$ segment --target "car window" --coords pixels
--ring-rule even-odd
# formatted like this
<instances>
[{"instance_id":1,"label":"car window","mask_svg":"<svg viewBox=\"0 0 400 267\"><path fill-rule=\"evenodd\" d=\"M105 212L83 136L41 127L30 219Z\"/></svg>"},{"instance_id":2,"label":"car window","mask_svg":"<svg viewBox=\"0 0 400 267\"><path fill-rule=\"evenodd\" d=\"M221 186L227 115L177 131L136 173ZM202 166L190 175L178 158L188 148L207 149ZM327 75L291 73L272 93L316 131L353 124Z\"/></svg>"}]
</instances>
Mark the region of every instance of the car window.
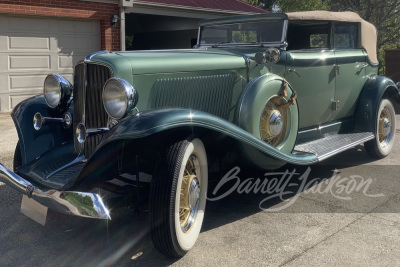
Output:
<instances>
[{"instance_id":1,"label":"car window","mask_svg":"<svg viewBox=\"0 0 400 267\"><path fill-rule=\"evenodd\" d=\"M331 24L328 22L302 21L290 21L287 34L288 50L316 49L325 49L330 48L330 40Z\"/></svg>"},{"instance_id":2,"label":"car window","mask_svg":"<svg viewBox=\"0 0 400 267\"><path fill-rule=\"evenodd\" d=\"M336 24L334 27L333 42L334 40L334 48L345 49L352 49L357 48L357 28L358 30L357 24Z\"/></svg>"},{"instance_id":3,"label":"car window","mask_svg":"<svg viewBox=\"0 0 400 267\"><path fill-rule=\"evenodd\" d=\"M284 20L270 20L272 21L255 22L237 23L203 26L200 31L200 44L206 45L207 44L234 44L269 43L280 43L283 37Z\"/></svg>"},{"instance_id":4,"label":"car window","mask_svg":"<svg viewBox=\"0 0 400 267\"><path fill-rule=\"evenodd\" d=\"M328 38L328 34L313 34L311 35L310 36L310 48L325 48L329 47Z\"/></svg>"}]
</instances>

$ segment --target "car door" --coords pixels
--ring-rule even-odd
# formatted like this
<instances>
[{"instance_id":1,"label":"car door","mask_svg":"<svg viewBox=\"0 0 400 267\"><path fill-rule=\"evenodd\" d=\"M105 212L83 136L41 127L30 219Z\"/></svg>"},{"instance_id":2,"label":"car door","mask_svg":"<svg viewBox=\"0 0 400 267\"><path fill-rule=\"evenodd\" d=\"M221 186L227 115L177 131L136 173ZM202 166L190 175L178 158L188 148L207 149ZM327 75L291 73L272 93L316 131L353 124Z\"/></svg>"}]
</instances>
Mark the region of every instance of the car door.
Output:
<instances>
[{"instance_id":1,"label":"car door","mask_svg":"<svg viewBox=\"0 0 400 267\"><path fill-rule=\"evenodd\" d=\"M295 23L289 24L287 37L288 45L288 60L285 77L297 93L297 99L299 111L299 128L302 129L323 124L332 119L332 102L334 98L335 90L335 80L334 67L336 62L334 52L330 47L330 36L331 24L327 22L325 23L318 23L314 22L308 23Z\"/></svg>"},{"instance_id":2,"label":"car door","mask_svg":"<svg viewBox=\"0 0 400 267\"><path fill-rule=\"evenodd\" d=\"M335 74L336 84L333 109L333 120L337 120L353 116L356 106L358 97L365 83L365 68L368 66L367 61L367 56L359 41L359 33L360 25L357 23L335 23L333 26L333 42L334 52L336 59Z\"/></svg>"}]
</instances>

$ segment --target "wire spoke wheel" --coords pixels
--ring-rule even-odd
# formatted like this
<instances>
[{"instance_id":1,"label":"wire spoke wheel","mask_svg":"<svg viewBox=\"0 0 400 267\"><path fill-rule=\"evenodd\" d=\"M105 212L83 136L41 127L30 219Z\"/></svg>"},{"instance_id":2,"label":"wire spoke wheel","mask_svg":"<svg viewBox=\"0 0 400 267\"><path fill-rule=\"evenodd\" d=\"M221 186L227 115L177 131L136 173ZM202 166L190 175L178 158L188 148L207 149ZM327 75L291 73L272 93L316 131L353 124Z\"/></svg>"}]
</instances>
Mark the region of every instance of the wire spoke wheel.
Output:
<instances>
[{"instance_id":1,"label":"wire spoke wheel","mask_svg":"<svg viewBox=\"0 0 400 267\"><path fill-rule=\"evenodd\" d=\"M199 169L199 161L195 155L191 155L189 158L185 167L184 175L182 180L180 196L180 203L179 210L180 224L183 232L189 231L195 219L197 214L200 195L200 187L201 189L200 181L196 175L196 170Z\"/></svg>"},{"instance_id":2,"label":"wire spoke wheel","mask_svg":"<svg viewBox=\"0 0 400 267\"><path fill-rule=\"evenodd\" d=\"M391 123L390 113L388 109L389 108L384 108L380 114L379 121L378 130L379 128L378 135L379 141L381 146L383 147L387 146L390 140L391 134L391 127L392 121Z\"/></svg>"},{"instance_id":3,"label":"wire spoke wheel","mask_svg":"<svg viewBox=\"0 0 400 267\"><path fill-rule=\"evenodd\" d=\"M200 139L194 139L191 141L183 140L175 143L168 147L157 162L151 183L150 196L150 217L153 241L155 246L161 253L176 257L181 257L187 253L194 245L199 235L204 217L208 182L208 172L206 152L203 144Z\"/></svg>"},{"instance_id":4,"label":"wire spoke wheel","mask_svg":"<svg viewBox=\"0 0 400 267\"><path fill-rule=\"evenodd\" d=\"M270 99L265 106L260 119L260 133L262 140L263 140L272 146L276 147L284 140L286 136L289 123L288 116L288 109L279 107L283 101L284 100L278 100Z\"/></svg>"}]
</instances>

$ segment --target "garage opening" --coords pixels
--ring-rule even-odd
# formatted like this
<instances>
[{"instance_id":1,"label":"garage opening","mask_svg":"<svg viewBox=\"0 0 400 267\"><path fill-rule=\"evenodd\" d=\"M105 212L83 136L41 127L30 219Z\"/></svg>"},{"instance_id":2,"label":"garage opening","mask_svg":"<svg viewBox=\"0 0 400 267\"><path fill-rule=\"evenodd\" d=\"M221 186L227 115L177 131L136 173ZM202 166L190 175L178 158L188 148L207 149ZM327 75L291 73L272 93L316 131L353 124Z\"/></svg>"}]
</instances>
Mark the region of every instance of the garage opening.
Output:
<instances>
[{"instance_id":1,"label":"garage opening","mask_svg":"<svg viewBox=\"0 0 400 267\"><path fill-rule=\"evenodd\" d=\"M167 16L143 14L130 13L126 15L126 50L146 50L169 49L187 49L191 48L196 44L198 31L198 22L202 20L197 18L190 18Z\"/></svg>"}]
</instances>

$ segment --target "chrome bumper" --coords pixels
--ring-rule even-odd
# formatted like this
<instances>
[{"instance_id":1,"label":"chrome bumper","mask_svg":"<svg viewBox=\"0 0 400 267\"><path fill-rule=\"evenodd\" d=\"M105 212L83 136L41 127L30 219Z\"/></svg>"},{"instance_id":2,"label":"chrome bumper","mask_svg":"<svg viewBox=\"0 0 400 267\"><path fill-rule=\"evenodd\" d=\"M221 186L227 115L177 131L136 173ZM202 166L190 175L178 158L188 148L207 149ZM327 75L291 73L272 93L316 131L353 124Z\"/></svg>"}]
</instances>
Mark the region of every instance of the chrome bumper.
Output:
<instances>
[{"instance_id":1,"label":"chrome bumper","mask_svg":"<svg viewBox=\"0 0 400 267\"><path fill-rule=\"evenodd\" d=\"M98 194L92 193L69 191L61 191L53 190L43 191L35 187L29 182L8 169L0 163L0 181L6 184L19 192L24 194L45 206L56 211L66 214L84 217L102 219L111 219L109 212L102 199Z\"/></svg>"}]
</instances>

